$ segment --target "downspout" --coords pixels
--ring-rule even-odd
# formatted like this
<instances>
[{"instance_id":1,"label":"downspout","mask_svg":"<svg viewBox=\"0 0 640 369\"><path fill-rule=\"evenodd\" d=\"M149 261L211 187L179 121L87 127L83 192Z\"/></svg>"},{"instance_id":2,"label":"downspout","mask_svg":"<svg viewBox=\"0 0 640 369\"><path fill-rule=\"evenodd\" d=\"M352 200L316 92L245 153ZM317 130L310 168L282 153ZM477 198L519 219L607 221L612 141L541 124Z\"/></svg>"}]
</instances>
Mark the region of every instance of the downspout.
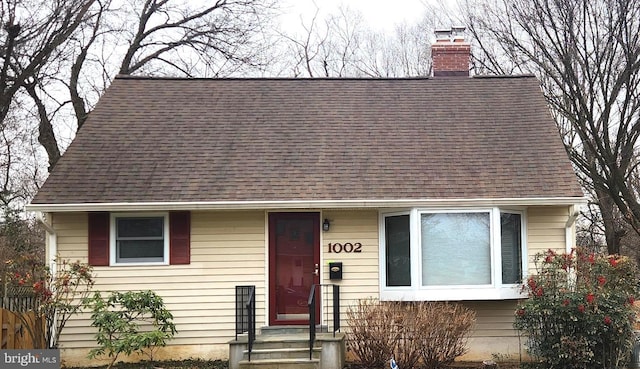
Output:
<instances>
[{"instance_id":1,"label":"downspout","mask_svg":"<svg viewBox=\"0 0 640 369\"><path fill-rule=\"evenodd\" d=\"M37 221L43 226L47 233L47 240L46 244L49 252L48 255L48 263L52 274L55 275L57 270L56 265L57 243L57 235L51 224L49 223L48 214L41 212L37 212L36 217Z\"/></svg>"},{"instance_id":2,"label":"downspout","mask_svg":"<svg viewBox=\"0 0 640 369\"><path fill-rule=\"evenodd\" d=\"M46 244L48 251L48 263L50 270L51 275L55 278L57 271L57 235L54 229L51 224L50 225L51 220L46 213L41 212L37 212L36 217L37 221L43 226L47 233L47 240ZM56 324L52 324L51 328L50 337L50 341L48 344L49 348L54 347L55 342L54 342L56 334ZM57 317L55 320L57 321Z\"/></svg>"},{"instance_id":3,"label":"downspout","mask_svg":"<svg viewBox=\"0 0 640 369\"><path fill-rule=\"evenodd\" d=\"M575 246L575 239L573 230L573 226L577 218L581 213L575 209L575 205L571 205L569 208L569 216L566 222L565 227L565 249L566 253L570 253Z\"/></svg>"}]
</instances>

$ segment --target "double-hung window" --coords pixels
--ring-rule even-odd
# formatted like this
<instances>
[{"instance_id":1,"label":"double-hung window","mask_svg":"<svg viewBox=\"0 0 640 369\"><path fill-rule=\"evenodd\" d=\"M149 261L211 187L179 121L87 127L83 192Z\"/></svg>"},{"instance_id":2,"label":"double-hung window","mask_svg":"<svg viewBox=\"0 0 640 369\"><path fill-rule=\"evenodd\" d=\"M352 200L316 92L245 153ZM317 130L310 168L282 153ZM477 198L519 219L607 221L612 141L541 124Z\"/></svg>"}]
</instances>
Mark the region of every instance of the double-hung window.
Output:
<instances>
[{"instance_id":1,"label":"double-hung window","mask_svg":"<svg viewBox=\"0 0 640 369\"><path fill-rule=\"evenodd\" d=\"M471 300L517 298L522 297L517 284L521 282L526 261L524 223L524 212L493 208L486 209L442 210L414 209L404 213L382 214L381 251L381 298L392 300Z\"/></svg>"},{"instance_id":2,"label":"double-hung window","mask_svg":"<svg viewBox=\"0 0 640 369\"><path fill-rule=\"evenodd\" d=\"M168 214L162 213L151 213L147 214L111 214L111 220L112 242L111 265L124 264L167 264L169 251L168 222Z\"/></svg>"}]
</instances>

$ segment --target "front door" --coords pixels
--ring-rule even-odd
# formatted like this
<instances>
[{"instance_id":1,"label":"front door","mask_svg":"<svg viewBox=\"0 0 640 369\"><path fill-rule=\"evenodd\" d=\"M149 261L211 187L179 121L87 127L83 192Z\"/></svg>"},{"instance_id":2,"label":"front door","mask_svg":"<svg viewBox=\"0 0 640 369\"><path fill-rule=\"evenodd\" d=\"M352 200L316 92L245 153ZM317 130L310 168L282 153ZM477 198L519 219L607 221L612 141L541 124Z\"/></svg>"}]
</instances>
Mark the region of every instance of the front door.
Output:
<instances>
[{"instance_id":1,"label":"front door","mask_svg":"<svg viewBox=\"0 0 640 369\"><path fill-rule=\"evenodd\" d=\"M269 267L270 325L293 325L308 324L309 316L307 303L311 286L320 282L319 272L320 258L320 213L288 212L290 213L269 213ZM318 310L315 317L319 317Z\"/></svg>"}]
</instances>

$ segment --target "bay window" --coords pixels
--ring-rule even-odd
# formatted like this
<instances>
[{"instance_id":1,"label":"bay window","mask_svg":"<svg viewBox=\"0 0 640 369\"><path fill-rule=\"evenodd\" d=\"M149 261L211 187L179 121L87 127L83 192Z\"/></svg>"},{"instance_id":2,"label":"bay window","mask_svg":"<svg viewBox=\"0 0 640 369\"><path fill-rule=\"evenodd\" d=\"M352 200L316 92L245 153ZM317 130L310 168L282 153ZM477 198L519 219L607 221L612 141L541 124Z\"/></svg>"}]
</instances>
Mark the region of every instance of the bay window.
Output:
<instances>
[{"instance_id":1,"label":"bay window","mask_svg":"<svg viewBox=\"0 0 640 369\"><path fill-rule=\"evenodd\" d=\"M526 253L524 249L524 212L495 208L485 209L447 210L414 209L406 213L382 214L381 255L381 298L389 300L484 300L522 297L517 284L522 280Z\"/></svg>"}]
</instances>

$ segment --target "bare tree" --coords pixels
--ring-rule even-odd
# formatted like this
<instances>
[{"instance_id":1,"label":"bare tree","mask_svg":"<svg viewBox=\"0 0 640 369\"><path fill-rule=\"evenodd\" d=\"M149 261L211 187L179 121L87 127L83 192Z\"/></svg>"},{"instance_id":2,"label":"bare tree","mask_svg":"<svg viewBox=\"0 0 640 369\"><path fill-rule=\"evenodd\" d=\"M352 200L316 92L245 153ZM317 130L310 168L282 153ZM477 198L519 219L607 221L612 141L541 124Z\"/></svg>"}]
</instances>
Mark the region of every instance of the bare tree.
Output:
<instances>
[{"instance_id":1,"label":"bare tree","mask_svg":"<svg viewBox=\"0 0 640 369\"><path fill-rule=\"evenodd\" d=\"M274 0L223 0L201 1L177 0L0 0L0 14L4 28L0 35L0 176L2 210L19 208L24 205L44 178L42 164L48 160L49 171L54 167L77 130L81 128L92 108L116 74L135 74L198 77L222 76L261 68L264 63L264 49L270 45L260 38L274 6Z\"/></svg>"},{"instance_id":2,"label":"bare tree","mask_svg":"<svg viewBox=\"0 0 640 369\"><path fill-rule=\"evenodd\" d=\"M431 76L431 38L435 31L434 19L429 15L421 22L414 24L401 23L395 26L394 33L389 35L383 34L369 34L365 55L371 55L374 59L370 58L368 62L363 62L361 67L365 75L375 77L398 77Z\"/></svg>"},{"instance_id":3,"label":"bare tree","mask_svg":"<svg viewBox=\"0 0 640 369\"><path fill-rule=\"evenodd\" d=\"M0 5L0 17L2 21L4 33L0 46L1 67L0 72L0 121L5 120L14 97L27 81L37 75L43 67L58 50L84 21L89 14L89 10L96 0L59 0L53 4L46 0L27 0L19 1L1 0Z\"/></svg>"},{"instance_id":4,"label":"bare tree","mask_svg":"<svg viewBox=\"0 0 640 369\"><path fill-rule=\"evenodd\" d=\"M469 28L476 40L475 66L482 71L499 74L518 72L535 74L541 79L544 91L557 117L558 126L565 138L565 146L576 169L594 191L603 221L609 253L619 253L620 239L624 232L615 222L615 211L619 212L635 232L640 234L640 204L637 190L628 179L638 171L634 156L640 129L640 0L553 0L480 0L469 3L465 11Z\"/></svg>"},{"instance_id":5,"label":"bare tree","mask_svg":"<svg viewBox=\"0 0 640 369\"><path fill-rule=\"evenodd\" d=\"M16 210L22 208L36 192L38 185L44 178L44 171L39 164L43 157L38 152L38 143L35 138L34 132L24 130L21 123L24 119L29 119L31 115L17 116L14 108L0 124L0 224L9 217L15 218L14 214Z\"/></svg>"},{"instance_id":6,"label":"bare tree","mask_svg":"<svg viewBox=\"0 0 640 369\"><path fill-rule=\"evenodd\" d=\"M133 7L127 10L127 13L135 12L138 16L133 25L126 33L128 37L128 46L120 64L119 74L133 74L139 71L147 73L177 74L185 76L216 76L229 70L236 71L238 67L251 66L258 66L257 51L261 49L255 41L255 35L261 32L267 21L266 14L274 6L270 0L219 0L204 2L200 6L188 1L156 0L139 0L132 3ZM183 54L189 54L197 60L183 58Z\"/></svg>"},{"instance_id":7,"label":"bare tree","mask_svg":"<svg viewBox=\"0 0 640 369\"><path fill-rule=\"evenodd\" d=\"M46 147L50 158L56 160L61 155L57 145L48 145L54 134L50 126L29 124L49 116L43 105L38 104L42 100L35 94L35 87L38 83L38 77L51 62L59 58L66 43L85 21L92 17L91 9L96 0L59 0L55 2L44 0L24 0L18 1L0 0L0 16L3 27L0 37L0 148L0 221L19 220L16 212L27 203L45 176L41 168L42 156L39 152L37 139Z\"/></svg>"},{"instance_id":8,"label":"bare tree","mask_svg":"<svg viewBox=\"0 0 640 369\"><path fill-rule=\"evenodd\" d=\"M61 42L57 55L20 84L31 99L33 110L38 112L39 130L39 141L48 156L50 170L54 167L61 155L61 149L69 142L60 142L59 132L73 132L81 128L93 106L116 74L132 74L207 77L225 75L249 68L260 68L263 48L268 44L257 39L268 20L267 15L274 6L272 0L221 0L202 2L192 2L184 0L132 0L126 1L94 0L78 27ZM60 99L60 91L68 91L68 99ZM75 120L76 124L55 128L66 122ZM66 12L66 4L60 4Z\"/></svg>"},{"instance_id":9,"label":"bare tree","mask_svg":"<svg viewBox=\"0 0 640 369\"><path fill-rule=\"evenodd\" d=\"M321 77L343 77L349 75L356 60L362 31L361 15L344 7L340 7L338 15L328 15L325 19L320 19L320 9L316 8L315 13L309 21L301 20L302 33L294 35L281 34L287 44L286 59L291 60L291 68L294 76Z\"/></svg>"},{"instance_id":10,"label":"bare tree","mask_svg":"<svg viewBox=\"0 0 640 369\"><path fill-rule=\"evenodd\" d=\"M288 57L292 62L288 69L292 70L294 76L322 77L388 77L429 76L431 71L430 48L430 40L434 27L433 17L426 17L423 22L413 25L405 23L397 25L392 33L377 31L366 26L360 13L341 6L337 13L328 15L321 20L318 9L309 21L302 20L302 33L282 35L288 46Z\"/></svg>"}]
</instances>

